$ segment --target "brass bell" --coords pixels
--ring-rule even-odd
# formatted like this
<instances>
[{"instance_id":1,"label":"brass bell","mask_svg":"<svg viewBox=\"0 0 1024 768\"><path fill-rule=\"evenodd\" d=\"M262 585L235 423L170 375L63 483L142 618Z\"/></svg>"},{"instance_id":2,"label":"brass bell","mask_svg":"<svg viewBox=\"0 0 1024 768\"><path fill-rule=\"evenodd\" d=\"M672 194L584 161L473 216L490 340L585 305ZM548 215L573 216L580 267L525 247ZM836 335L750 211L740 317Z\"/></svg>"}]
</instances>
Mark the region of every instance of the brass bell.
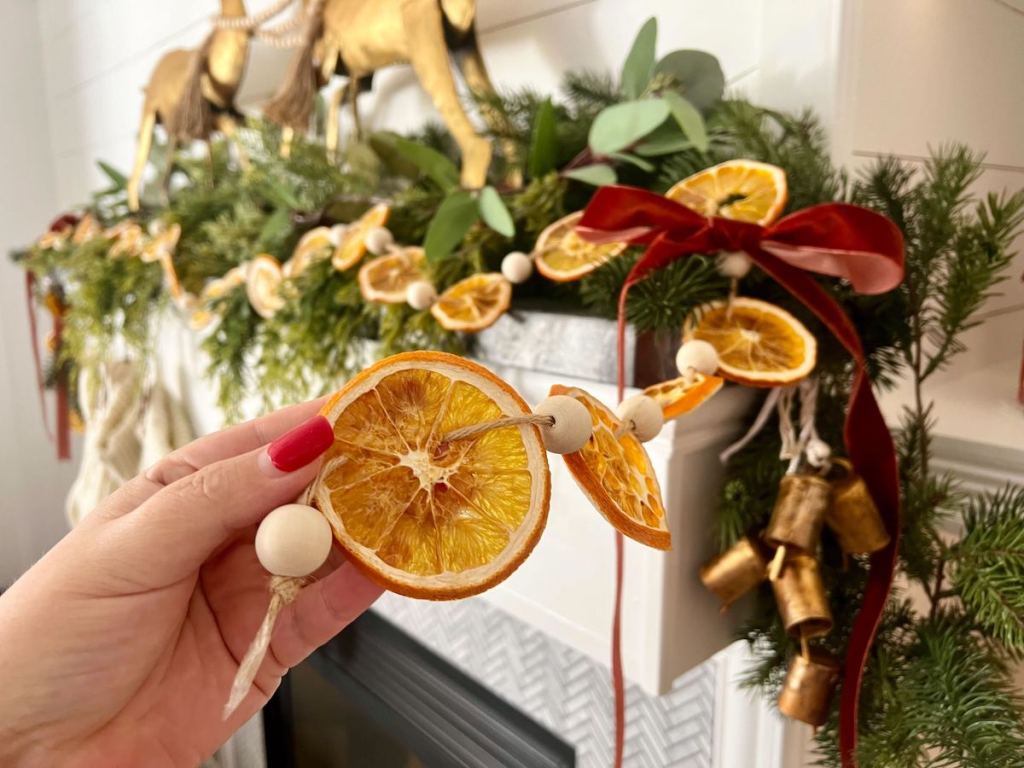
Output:
<instances>
[{"instance_id":1,"label":"brass bell","mask_svg":"<svg viewBox=\"0 0 1024 768\"><path fill-rule=\"evenodd\" d=\"M744 537L727 550L706 563L700 570L700 578L704 585L720 599L723 611L744 594L762 582L767 577L767 562L762 545L751 537Z\"/></svg>"},{"instance_id":2,"label":"brass bell","mask_svg":"<svg viewBox=\"0 0 1024 768\"><path fill-rule=\"evenodd\" d=\"M778 579L772 582L778 608L787 632L796 637L807 638L819 637L828 633L832 627L833 621L825 588L821 576L818 562L815 557L797 553L787 559Z\"/></svg>"},{"instance_id":3,"label":"brass bell","mask_svg":"<svg viewBox=\"0 0 1024 768\"><path fill-rule=\"evenodd\" d=\"M849 554L868 554L882 549L888 545L891 538L863 479L853 471L852 463L845 459L837 459L832 462L842 474L832 482L832 501L824 520L834 532L843 551Z\"/></svg>"},{"instance_id":4,"label":"brass bell","mask_svg":"<svg viewBox=\"0 0 1024 768\"><path fill-rule=\"evenodd\" d=\"M790 718L804 722L816 727L823 725L827 722L830 701L839 678L840 665L834 657L822 651L814 650L807 654L794 657L790 663L784 683L778 699L778 706L781 713Z\"/></svg>"},{"instance_id":5,"label":"brass bell","mask_svg":"<svg viewBox=\"0 0 1024 768\"><path fill-rule=\"evenodd\" d=\"M813 474L787 474L781 479L779 491L768 527L764 533L764 539L771 546L790 546L805 552L813 552L818 545L824 518L829 506L831 486L825 479Z\"/></svg>"}]
</instances>

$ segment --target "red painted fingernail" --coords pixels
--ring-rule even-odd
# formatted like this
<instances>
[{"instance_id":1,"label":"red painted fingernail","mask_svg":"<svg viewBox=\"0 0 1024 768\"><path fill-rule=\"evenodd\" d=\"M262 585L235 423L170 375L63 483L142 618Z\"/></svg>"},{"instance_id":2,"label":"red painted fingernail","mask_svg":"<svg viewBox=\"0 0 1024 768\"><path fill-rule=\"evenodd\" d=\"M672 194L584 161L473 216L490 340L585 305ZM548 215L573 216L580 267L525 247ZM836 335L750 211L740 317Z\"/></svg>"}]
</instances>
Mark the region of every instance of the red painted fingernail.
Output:
<instances>
[{"instance_id":1,"label":"red painted fingernail","mask_svg":"<svg viewBox=\"0 0 1024 768\"><path fill-rule=\"evenodd\" d=\"M274 467L283 472L292 472L311 463L332 445L334 438L333 428L328 420L322 415L316 415L273 441L267 448L267 455Z\"/></svg>"}]
</instances>

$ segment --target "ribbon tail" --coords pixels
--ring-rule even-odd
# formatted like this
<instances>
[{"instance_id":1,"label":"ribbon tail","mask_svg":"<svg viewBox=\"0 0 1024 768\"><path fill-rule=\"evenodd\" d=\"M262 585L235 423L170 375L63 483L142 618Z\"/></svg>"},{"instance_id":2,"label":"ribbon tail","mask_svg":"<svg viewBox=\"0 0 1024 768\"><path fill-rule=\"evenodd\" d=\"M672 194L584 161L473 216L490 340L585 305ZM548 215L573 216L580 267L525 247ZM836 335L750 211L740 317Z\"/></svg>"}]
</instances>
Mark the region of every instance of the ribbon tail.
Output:
<instances>
[{"instance_id":1,"label":"ribbon tail","mask_svg":"<svg viewBox=\"0 0 1024 768\"><path fill-rule=\"evenodd\" d=\"M71 458L70 435L70 406L68 372L65 365L60 363L56 378L56 426L57 456L59 461L67 461ZM58 314L54 319L54 328L55 348L59 354L61 348L63 333L63 318Z\"/></svg>"},{"instance_id":2,"label":"ribbon tail","mask_svg":"<svg viewBox=\"0 0 1024 768\"><path fill-rule=\"evenodd\" d=\"M34 274L30 271L26 271L26 292L30 338L30 344L34 365L40 406L44 427L48 437L52 442L54 438L54 433L50 423L49 416L46 405L45 388L45 380L39 347L37 321L34 305L34 298L36 279Z\"/></svg>"}]
</instances>

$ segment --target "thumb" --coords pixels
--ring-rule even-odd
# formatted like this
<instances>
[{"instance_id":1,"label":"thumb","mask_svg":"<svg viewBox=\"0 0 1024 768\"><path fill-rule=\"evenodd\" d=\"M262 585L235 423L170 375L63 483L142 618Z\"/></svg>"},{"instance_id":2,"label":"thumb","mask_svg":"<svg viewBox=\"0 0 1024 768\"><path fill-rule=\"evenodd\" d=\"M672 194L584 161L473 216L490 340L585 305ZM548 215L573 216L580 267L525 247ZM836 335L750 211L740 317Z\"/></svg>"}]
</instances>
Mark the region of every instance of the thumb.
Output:
<instances>
[{"instance_id":1,"label":"thumb","mask_svg":"<svg viewBox=\"0 0 1024 768\"><path fill-rule=\"evenodd\" d=\"M196 571L216 550L243 530L256 524L277 506L294 501L315 477L320 457L334 442L333 428L324 417L318 414L264 447L210 464L167 485L133 511L107 523L97 535L105 540L102 549L116 554L117 567L129 580L146 582L137 586L152 588L175 582Z\"/></svg>"}]
</instances>

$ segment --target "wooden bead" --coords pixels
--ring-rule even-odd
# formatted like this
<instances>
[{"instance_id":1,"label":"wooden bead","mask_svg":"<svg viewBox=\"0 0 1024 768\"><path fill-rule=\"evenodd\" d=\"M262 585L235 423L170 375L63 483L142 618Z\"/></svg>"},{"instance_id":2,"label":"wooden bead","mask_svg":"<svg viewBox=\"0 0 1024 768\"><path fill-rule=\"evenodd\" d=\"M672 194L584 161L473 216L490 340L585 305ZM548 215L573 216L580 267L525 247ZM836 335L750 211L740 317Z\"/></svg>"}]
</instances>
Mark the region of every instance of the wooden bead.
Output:
<instances>
[{"instance_id":1,"label":"wooden bead","mask_svg":"<svg viewBox=\"0 0 1024 768\"><path fill-rule=\"evenodd\" d=\"M560 454L573 453L583 448L592 435L593 429L590 415L585 406L573 397L562 395L555 395L547 398L534 408L534 414L551 416L554 420L553 425L540 425L546 449L550 452Z\"/></svg>"},{"instance_id":2,"label":"wooden bead","mask_svg":"<svg viewBox=\"0 0 1024 768\"><path fill-rule=\"evenodd\" d=\"M501 265L501 271L505 278L514 284L520 284L528 280L533 271L533 263L531 258L526 254L519 251L514 251L507 254L503 259Z\"/></svg>"},{"instance_id":3,"label":"wooden bead","mask_svg":"<svg viewBox=\"0 0 1024 768\"><path fill-rule=\"evenodd\" d=\"M392 233L386 227L374 227L367 231L364 237L364 242L366 247L369 252L375 255L383 255L387 253L394 244L394 239Z\"/></svg>"},{"instance_id":4,"label":"wooden bead","mask_svg":"<svg viewBox=\"0 0 1024 768\"><path fill-rule=\"evenodd\" d=\"M329 229L329 240L334 247L340 246L343 240L348 227L346 224L336 224Z\"/></svg>"},{"instance_id":5,"label":"wooden bead","mask_svg":"<svg viewBox=\"0 0 1024 768\"><path fill-rule=\"evenodd\" d=\"M740 279L748 274L752 266L752 260L745 252L739 251L732 252L722 252L718 257L716 261L716 266L720 274L731 279Z\"/></svg>"},{"instance_id":6,"label":"wooden bead","mask_svg":"<svg viewBox=\"0 0 1024 768\"><path fill-rule=\"evenodd\" d=\"M691 369L703 375L712 375L717 371L719 364L717 352L709 342L698 339L693 339L683 343L676 355L676 365L681 375L686 375Z\"/></svg>"},{"instance_id":7,"label":"wooden bead","mask_svg":"<svg viewBox=\"0 0 1024 768\"><path fill-rule=\"evenodd\" d=\"M325 562L330 552L333 540L333 534L329 523L319 511L307 505L293 503L276 508L260 522L255 539L255 546L258 559L267 571L277 576L302 577L313 573Z\"/></svg>"},{"instance_id":8,"label":"wooden bead","mask_svg":"<svg viewBox=\"0 0 1024 768\"><path fill-rule=\"evenodd\" d=\"M412 282L408 287L406 293L406 298L407 302L412 308L420 311L428 309L436 300L437 294L432 284L426 281L420 281Z\"/></svg>"},{"instance_id":9,"label":"wooden bead","mask_svg":"<svg viewBox=\"0 0 1024 768\"><path fill-rule=\"evenodd\" d=\"M805 450L805 454L810 465L817 468L824 466L830 460L832 451L829 445L824 441L819 438L813 438L807 444Z\"/></svg>"},{"instance_id":10,"label":"wooden bead","mask_svg":"<svg viewBox=\"0 0 1024 768\"><path fill-rule=\"evenodd\" d=\"M616 414L641 442L647 442L659 434L664 424L664 418L662 409L655 400L648 396L642 394L638 394L624 400L616 407Z\"/></svg>"}]
</instances>

